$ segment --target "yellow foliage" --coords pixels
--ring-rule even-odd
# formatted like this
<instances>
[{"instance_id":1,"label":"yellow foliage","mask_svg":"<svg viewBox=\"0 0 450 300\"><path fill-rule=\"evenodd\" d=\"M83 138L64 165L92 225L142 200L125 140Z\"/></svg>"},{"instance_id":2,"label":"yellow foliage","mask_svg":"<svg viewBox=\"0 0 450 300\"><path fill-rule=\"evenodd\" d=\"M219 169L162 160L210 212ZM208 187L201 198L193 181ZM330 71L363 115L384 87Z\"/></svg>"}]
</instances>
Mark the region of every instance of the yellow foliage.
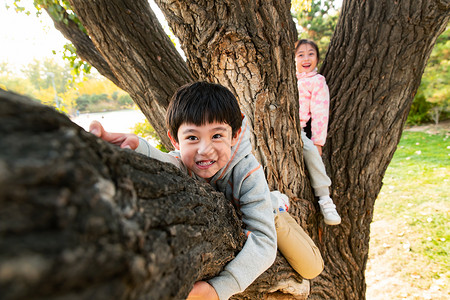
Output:
<instances>
[{"instance_id":1,"label":"yellow foliage","mask_svg":"<svg viewBox=\"0 0 450 300\"><path fill-rule=\"evenodd\" d=\"M66 112L69 114L74 114L76 111L76 100L79 95L77 91L73 89L71 89L64 93L58 95L60 98L61 103L61 107L64 107Z\"/></svg>"},{"instance_id":2,"label":"yellow foliage","mask_svg":"<svg viewBox=\"0 0 450 300\"><path fill-rule=\"evenodd\" d=\"M311 11L312 0L292 0L291 3L291 9L297 12L304 11Z\"/></svg>"},{"instance_id":3,"label":"yellow foliage","mask_svg":"<svg viewBox=\"0 0 450 300\"><path fill-rule=\"evenodd\" d=\"M55 90L52 88L54 87L50 87L46 89L40 89L35 91L33 95L36 99L40 100L42 104L52 106L56 106L55 95Z\"/></svg>"},{"instance_id":4,"label":"yellow foliage","mask_svg":"<svg viewBox=\"0 0 450 300\"><path fill-rule=\"evenodd\" d=\"M72 89L64 93L57 94L59 107L57 107L55 93L53 87L48 87L50 88L35 90L32 96L39 100L42 104L54 107L59 111L68 114L74 114L76 110L76 99L78 96L78 92Z\"/></svg>"},{"instance_id":5,"label":"yellow foliage","mask_svg":"<svg viewBox=\"0 0 450 300\"><path fill-rule=\"evenodd\" d=\"M29 95L33 94L34 90L34 89L28 79L24 79L12 78L8 76L0 76L0 88L20 94L25 95Z\"/></svg>"},{"instance_id":6,"label":"yellow foliage","mask_svg":"<svg viewBox=\"0 0 450 300\"><path fill-rule=\"evenodd\" d=\"M427 99L428 102L440 104L445 107L447 105L448 107L450 96L450 89L447 84L447 86L443 86L443 87L437 90L431 95Z\"/></svg>"},{"instance_id":7,"label":"yellow foliage","mask_svg":"<svg viewBox=\"0 0 450 300\"><path fill-rule=\"evenodd\" d=\"M118 92L119 95L126 94L124 91L119 88L113 83L110 81L105 79L91 78L87 80L79 83L78 86L78 93L81 95L85 94L89 95L96 94L106 94L110 96L115 92Z\"/></svg>"}]
</instances>

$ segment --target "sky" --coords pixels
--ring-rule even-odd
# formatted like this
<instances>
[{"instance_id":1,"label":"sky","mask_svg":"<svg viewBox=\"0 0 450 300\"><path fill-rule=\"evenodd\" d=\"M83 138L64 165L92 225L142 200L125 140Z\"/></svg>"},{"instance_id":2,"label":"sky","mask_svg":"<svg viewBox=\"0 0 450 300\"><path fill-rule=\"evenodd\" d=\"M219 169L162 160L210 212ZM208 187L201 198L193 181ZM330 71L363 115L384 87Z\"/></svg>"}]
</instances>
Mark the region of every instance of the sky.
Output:
<instances>
[{"instance_id":1,"label":"sky","mask_svg":"<svg viewBox=\"0 0 450 300\"><path fill-rule=\"evenodd\" d=\"M16 13L13 8L6 9L5 5L3 2L0 6L0 62L7 62L11 70L16 71L22 66L29 64L35 59L41 59L45 57L53 57L57 60L62 60L62 53L63 45L68 42L59 31L54 28L53 23L49 16L44 12L39 18L35 16L34 11L28 16L24 13ZM53 55L53 49L57 54Z\"/></svg>"}]
</instances>

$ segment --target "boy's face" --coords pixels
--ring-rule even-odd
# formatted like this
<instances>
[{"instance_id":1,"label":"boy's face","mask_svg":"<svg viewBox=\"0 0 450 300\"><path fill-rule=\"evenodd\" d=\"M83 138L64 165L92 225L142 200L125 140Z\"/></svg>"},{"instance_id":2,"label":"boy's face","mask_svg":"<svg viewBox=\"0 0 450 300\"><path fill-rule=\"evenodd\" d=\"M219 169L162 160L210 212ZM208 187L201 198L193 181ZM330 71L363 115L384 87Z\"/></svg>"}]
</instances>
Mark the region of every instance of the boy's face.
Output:
<instances>
[{"instance_id":1,"label":"boy's face","mask_svg":"<svg viewBox=\"0 0 450 300\"><path fill-rule=\"evenodd\" d=\"M215 122L200 126L185 123L180 126L178 130L178 142L168 133L172 143L176 149L180 151L181 159L185 166L201 178L209 179L213 176L230 161L231 153L231 147L235 145L238 140L239 131L232 137L232 130L231 126L225 123L219 123Z\"/></svg>"},{"instance_id":2,"label":"boy's face","mask_svg":"<svg viewBox=\"0 0 450 300\"><path fill-rule=\"evenodd\" d=\"M296 68L299 73L308 72L312 72L315 68L316 67L318 62L317 53L315 49L309 44L302 44L298 49L295 56L296 62Z\"/></svg>"}]
</instances>

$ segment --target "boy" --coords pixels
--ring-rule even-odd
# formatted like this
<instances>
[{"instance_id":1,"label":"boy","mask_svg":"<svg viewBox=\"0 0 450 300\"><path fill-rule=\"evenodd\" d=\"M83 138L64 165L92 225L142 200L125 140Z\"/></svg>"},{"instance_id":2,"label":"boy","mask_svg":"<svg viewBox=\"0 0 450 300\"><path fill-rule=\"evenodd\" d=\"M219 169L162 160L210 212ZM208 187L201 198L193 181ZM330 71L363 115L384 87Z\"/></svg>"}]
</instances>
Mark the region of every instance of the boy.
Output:
<instances>
[{"instance_id":1,"label":"boy","mask_svg":"<svg viewBox=\"0 0 450 300\"><path fill-rule=\"evenodd\" d=\"M163 153L152 147L145 141L132 134L109 133L104 131L99 122L93 122L89 131L105 140L121 147L134 149L138 152L156 159L174 164L190 176L210 184L217 190L221 192L241 210L247 239L242 249L233 260L228 263L220 274L207 282L201 281L196 283L187 299L227 299L234 294L244 291L251 283L273 263L276 256L277 242L273 213L278 211L278 200L284 199L280 193L271 195L261 166L251 152L251 147L246 117L242 116L237 100L231 92L221 85L203 82L195 82L181 87L174 95L168 108L167 117L168 135L176 151L169 153ZM300 262L302 270L312 260L315 264L310 274L316 276L323 270L323 262L317 249L307 236L306 244L304 236L291 238L293 233L285 230L281 234L283 240L290 239L288 244L295 243L293 247L289 247L291 252L287 251L288 256L297 256L296 253L303 254ZM306 246L306 252L295 248ZM288 227L289 219L282 218ZM298 228L291 231L303 230L294 222ZM300 246L294 239L301 239Z\"/></svg>"}]
</instances>

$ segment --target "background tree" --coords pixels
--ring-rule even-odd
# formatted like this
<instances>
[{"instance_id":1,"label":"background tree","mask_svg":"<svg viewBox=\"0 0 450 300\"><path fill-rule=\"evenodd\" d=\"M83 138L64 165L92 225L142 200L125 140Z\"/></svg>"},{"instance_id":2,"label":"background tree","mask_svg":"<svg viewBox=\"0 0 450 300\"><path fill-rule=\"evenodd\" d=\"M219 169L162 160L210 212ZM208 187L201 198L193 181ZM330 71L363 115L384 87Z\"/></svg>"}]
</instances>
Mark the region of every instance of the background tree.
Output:
<instances>
[{"instance_id":1,"label":"background tree","mask_svg":"<svg viewBox=\"0 0 450 300\"><path fill-rule=\"evenodd\" d=\"M5 70L0 76L0 81L2 88L23 94L33 98L37 101L53 106L58 106L59 111L67 112L74 107L73 98L67 96L71 95L70 87L74 87L68 82L71 77L71 69L69 65L61 65L54 60L48 58L43 61L36 60L24 67L18 73L14 73L9 70L7 61L3 63ZM56 99L58 96L58 102Z\"/></svg>"},{"instance_id":2,"label":"background tree","mask_svg":"<svg viewBox=\"0 0 450 300\"><path fill-rule=\"evenodd\" d=\"M28 96L41 103L56 107L60 111L70 115L75 115L77 110L80 112L103 112L109 110L129 109L134 108L134 103L130 96L107 79L96 72L91 72L82 76L74 78L71 74L72 69L69 64L61 65L52 59L46 59L42 62L36 60L24 67L17 73L10 72L9 67L7 62L3 62L0 66L0 87L6 90L13 91ZM56 103L56 95L59 99Z\"/></svg>"},{"instance_id":3,"label":"background tree","mask_svg":"<svg viewBox=\"0 0 450 300\"><path fill-rule=\"evenodd\" d=\"M18 93L25 95L30 96L33 94L34 89L31 83L28 79L17 77L19 76L10 76L7 68L7 64L5 62L4 66L4 70L0 76L0 88L7 90L13 90Z\"/></svg>"},{"instance_id":4,"label":"background tree","mask_svg":"<svg viewBox=\"0 0 450 300\"><path fill-rule=\"evenodd\" d=\"M413 97L417 89L428 58L439 34L445 29L448 21L449 0L432 0L417 2L412 0L390 1L344 1L339 21L321 70L328 82L332 99L329 132L323 158L333 182L332 196L336 201L343 220L342 225L334 227L324 226L317 213L302 159L293 48L297 35L290 13L290 1L171 1L156 0L174 33L179 39L187 60L183 60L163 31L147 1L93 1L72 0L62 5L47 0L42 5L54 19L56 28L72 41L79 56L89 62L101 73L130 94L167 146L169 142L165 135L164 114L171 95L180 84L199 79L221 83L231 89L239 99L242 110L249 118L253 132L252 141L257 157L263 165L271 188L281 190L293 198L291 213L296 216L321 248L326 267L320 278L312 280L311 298L324 299L363 299L365 293L364 272L367 259L369 234L374 202L381 187L383 175L398 143Z\"/></svg>"},{"instance_id":5,"label":"background tree","mask_svg":"<svg viewBox=\"0 0 450 300\"><path fill-rule=\"evenodd\" d=\"M334 0L313 0L310 7L306 10L304 9L296 10L293 14L297 21L298 26L299 38L313 39L318 44L320 53L321 53L323 58L330 42L338 20L338 11Z\"/></svg>"},{"instance_id":6,"label":"background tree","mask_svg":"<svg viewBox=\"0 0 450 300\"><path fill-rule=\"evenodd\" d=\"M421 83L412 105L411 111L406 122L412 124L417 124L432 121L436 124L441 120L449 119L450 113L450 88L449 84L450 80L450 27L447 26L445 32L438 37L434 48L427 63L427 66L422 77Z\"/></svg>"},{"instance_id":7,"label":"background tree","mask_svg":"<svg viewBox=\"0 0 450 300\"><path fill-rule=\"evenodd\" d=\"M35 59L35 60L26 67L21 70L21 71L30 81L36 89L44 89L53 88L53 81L57 93L65 93L68 89L68 81L71 77L71 69L69 65L62 66L53 59L46 59L42 62Z\"/></svg>"}]
</instances>

